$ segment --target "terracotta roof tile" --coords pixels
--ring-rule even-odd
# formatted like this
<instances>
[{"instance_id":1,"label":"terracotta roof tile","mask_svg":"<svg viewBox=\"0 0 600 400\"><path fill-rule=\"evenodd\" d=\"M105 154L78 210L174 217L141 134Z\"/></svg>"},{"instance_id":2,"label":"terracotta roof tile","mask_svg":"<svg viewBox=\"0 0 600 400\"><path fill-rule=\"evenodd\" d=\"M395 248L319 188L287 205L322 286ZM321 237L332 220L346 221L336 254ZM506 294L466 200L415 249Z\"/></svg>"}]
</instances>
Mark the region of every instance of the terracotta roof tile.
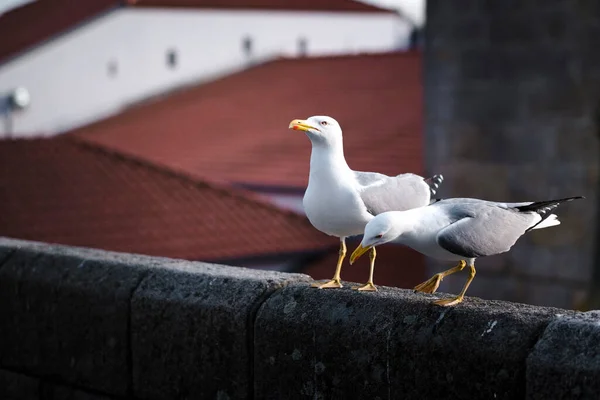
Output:
<instances>
[{"instance_id":1,"label":"terracotta roof tile","mask_svg":"<svg viewBox=\"0 0 600 400\"><path fill-rule=\"evenodd\" d=\"M18 238L177 258L208 260L212 261L319 250L338 245L337 239L328 237L315 230L303 216L281 210L242 191L194 180L153 166L95 148L68 138L7 141L0 142L0 235Z\"/></svg>"},{"instance_id":2,"label":"terracotta roof tile","mask_svg":"<svg viewBox=\"0 0 600 400\"><path fill-rule=\"evenodd\" d=\"M37 0L13 9L0 16L0 38L4 38L0 42L0 63L8 58L55 35L72 28L77 25L118 5L119 1L113 0L88 0L82 1L60 0Z\"/></svg>"},{"instance_id":3,"label":"terracotta roof tile","mask_svg":"<svg viewBox=\"0 0 600 400\"><path fill-rule=\"evenodd\" d=\"M373 5L362 3L358 1L348 0L241 0L126 0L131 5L146 7L175 7L198 8L218 8L225 9L229 8L242 9L264 9L287 10L318 11L349 11L372 12L392 12L389 10L380 8Z\"/></svg>"},{"instance_id":4,"label":"terracotta roof tile","mask_svg":"<svg viewBox=\"0 0 600 400\"><path fill-rule=\"evenodd\" d=\"M139 7L173 7L196 8L249 9L275 9L284 10L390 12L374 6L350 0L80 0L76 1L68 0L39 0L20 6L0 15L0 47L0 63L33 46L75 27L80 24L111 9L125 5Z\"/></svg>"},{"instance_id":5,"label":"terracotta roof tile","mask_svg":"<svg viewBox=\"0 0 600 400\"><path fill-rule=\"evenodd\" d=\"M422 173L423 169L423 105L421 77L421 57L418 52L281 60L264 64L214 82L186 89L136 106L116 116L77 130L72 134L87 141L200 177L245 184L303 188L307 183L311 144L303 134L286 129L291 120L318 114L330 115L339 121L344 131L345 154L350 166L357 170L376 171L392 175L404 172Z\"/></svg>"}]
</instances>

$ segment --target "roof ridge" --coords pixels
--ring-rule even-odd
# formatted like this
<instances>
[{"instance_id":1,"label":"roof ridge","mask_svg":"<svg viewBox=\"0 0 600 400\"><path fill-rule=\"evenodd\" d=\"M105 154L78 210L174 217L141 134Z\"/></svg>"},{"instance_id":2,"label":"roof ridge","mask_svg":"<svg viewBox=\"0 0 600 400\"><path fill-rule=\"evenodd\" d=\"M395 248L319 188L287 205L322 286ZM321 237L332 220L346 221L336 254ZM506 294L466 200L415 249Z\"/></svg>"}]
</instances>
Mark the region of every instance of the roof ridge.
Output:
<instances>
[{"instance_id":1,"label":"roof ridge","mask_svg":"<svg viewBox=\"0 0 600 400\"><path fill-rule=\"evenodd\" d=\"M0 66L5 65L23 56L36 49L58 40L67 35L93 22L102 18L124 6L123 0L107 0L103 2L98 1L97 6L102 8L91 12L81 16L72 22L61 28L58 28L36 40L27 40L25 44L16 49L11 49L7 52L2 50L0 53ZM40 7L39 1L33 1L21 4L3 13L0 13L0 17L10 18L15 19L14 15L17 14L16 18L20 18L19 14L26 13L33 8Z\"/></svg>"},{"instance_id":2,"label":"roof ridge","mask_svg":"<svg viewBox=\"0 0 600 400\"><path fill-rule=\"evenodd\" d=\"M29 29L31 21L39 18L39 14L47 14L49 8L54 7L53 14L68 2L66 0L56 1L35 1L22 4L0 13L5 29L8 22L10 32L16 25L20 29L27 29L27 33L18 41L7 41L13 45L0 47L0 64L8 63L34 49L73 31L95 19L104 17L106 13L123 8L133 9L138 8L156 9L171 8L206 10L214 9L218 10L269 11L303 12L320 13L326 12L341 13L361 13L380 14L389 13L398 14L395 10L382 7L369 3L357 0L339 0L332 2L317 1L293 2L284 2L273 0L266 1L262 0L212 1L201 1L181 0L177 1L153 0L89 0L76 2L71 8L75 13L64 18L59 18L60 21L49 26L42 24L35 29Z\"/></svg>"},{"instance_id":3,"label":"roof ridge","mask_svg":"<svg viewBox=\"0 0 600 400\"><path fill-rule=\"evenodd\" d=\"M418 49L414 50L405 50L348 54L336 54L315 56L299 57L293 57L282 55L266 60L258 62L246 68L215 78L216 79L194 81L153 94L127 104L118 112L87 124L70 129L64 132L65 135L73 136L77 136L78 132L86 130L103 124L109 121L120 117L126 113L135 111L153 104L165 101L174 96L182 95L188 92L201 88L209 88L251 72L279 64L320 62L325 60L338 61L342 61L363 58L392 57L410 57L421 55L422 51ZM90 132L86 134L90 137Z\"/></svg>"},{"instance_id":4,"label":"roof ridge","mask_svg":"<svg viewBox=\"0 0 600 400\"><path fill-rule=\"evenodd\" d=\"M300 220L304 223L309 222L306 218L300 214L288 209L281 208L277 206L251 191L235 187L225 182L221 183L215 180L204 177L196 176L164 165L160 165L128 153L122 152L97 143L90 142L84 139L73 136L61 137L60 139L87 150L100 152L110 157L116 158L126 162L137 164L154 171L168 176L186 181L195 185L204 185L225 194L231 195L245 202L257 205L270 210L273 210Z\"/></svg>"},{"instance_id":5,"label":"roof ridge","mask_svg":"<svg viewBox=\"0 0 600 400\"><path fill-rule=\"evenodd\" d=\"M421 54L423 50L417 49L409 49L405 50L401 49L396 49L398 50L363 52L328 54L316 55L300 57L288 56L284 54L275 59L259 64L253 67L259 67L269 63L284 62L305 62L329 60L344 60L356 58L368 58L391 57L397 56L400 57L410 57Z\"/></svg>"},{"instance_id":6,"label":"roof ridge","mask_svg":"<svg viewBox=\"0 0 600 400\"><path fill-rule=\"evenodd\" d=\"M394 175L404 170L420 171L422 162L422 52L384 52L365 56L337 56L335 60L297 59L270 62L214 81L188 87L155 101L143 103L90 125L79 127L63 135L73 135L83 140L134 156L175 171L183 171L189 176L214 182L215 178L241 189L252 190L280 207L294 210L303 215L302 210L287 206L293 199L286 197L283 204L271 194L247 185L306 187L307 159L311 147L302 139L281 134L292 117L322 113L334 116L344 127L345 153L356 169ZM362 111L363 117L356 110L364 106L365 99L369 101L383 101L385 106L373 111ZM307 94L311 82L321 85L318 106ZM248 121L260 114L261 124L248 130ZM205 136L210 132L219 132L207 144ZM377 146L383 137L390 141L388 146ZM370 118L375 118L376 132L371 132ZM256 102L257 91L263 91L260 102ZM164 149L164 140L169 141L168 150ZM369 152L363 152L365 145L369 147ZM178 129L172 130L175 121Z\"/></svg>"},{"instance_id":7,"label":"roof ridge","mask_svg":"<svg viewBox=\"0 0 600 400\"><path fill-rule=\"evenodd\" d=\"M171 1L166 3L160 0L123 0L122 2L127 7L132 7L155 8L161 7L170 8L181 8L204 9L210 8L215 9L231 9L262 10L278 10L283 9L287 11L331 12L366 12L389 13L397 13L394 9L382 7L375 4L357 0L339 0L340 5L346 3L350 5L350 8L327 8L330 3L325 2L325 8L317 8L312 4L305 7L293 7L288 9L280 7L276 7L271 4L265 4L265 2L258 2L250 0L246 0L246 2L240 1L241 4L230 4L226 5L220 4L214 4L219 2L214 0L212 5L200 4L194 4L190 1L184 2ZM352 8L352 6L357 7L359 8Z\"/></svg>"}]
</instances>

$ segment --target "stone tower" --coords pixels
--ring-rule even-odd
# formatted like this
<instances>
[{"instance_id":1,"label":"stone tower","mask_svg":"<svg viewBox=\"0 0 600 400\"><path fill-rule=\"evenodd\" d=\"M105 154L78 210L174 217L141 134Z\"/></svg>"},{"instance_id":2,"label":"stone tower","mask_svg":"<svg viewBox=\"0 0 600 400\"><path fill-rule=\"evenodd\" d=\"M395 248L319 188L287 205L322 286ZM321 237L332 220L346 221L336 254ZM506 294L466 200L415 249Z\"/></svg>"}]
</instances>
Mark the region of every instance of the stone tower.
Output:
<instances>
[{"instance_id":1,"label":"stone tower","mask_svg":"<svg viewBox=\"0 0 600 400\"><path fill-rule=\"evenodd\" d=\"M582 300L590 282L595 257L597 192L599 187L600 47L600 1L464 0L428 0L425 45L426 160L428 173L443 173L445 177L441 195L445 197L473 197L501 201L531 201L582 195L587 198L561 206L557 211L562 222L560 226L528 233L506 254L479 260L476 264L478 273L467 294L481 297L573 308ZM463 285L467 274L461 273L445 279L441 290L456 293ZM441 270L441 263L431 262L431 272Z\"/></svg>"}]
</instances>

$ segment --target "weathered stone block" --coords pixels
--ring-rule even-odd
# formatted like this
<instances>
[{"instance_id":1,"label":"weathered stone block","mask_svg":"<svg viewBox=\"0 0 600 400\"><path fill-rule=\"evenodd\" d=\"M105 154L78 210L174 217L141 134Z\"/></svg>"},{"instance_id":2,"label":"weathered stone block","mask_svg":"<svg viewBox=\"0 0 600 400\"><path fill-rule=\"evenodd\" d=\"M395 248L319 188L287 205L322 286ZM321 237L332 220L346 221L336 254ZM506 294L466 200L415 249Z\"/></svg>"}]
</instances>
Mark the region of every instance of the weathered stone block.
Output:
<instances>
[{"instance_id":1,"label":"weathered stone block","mask_svg":"<svg viewBox=\"0 0 600 400\"><path fill-rule=\"evenodd\" d=\"M454 139L448 141L445 145L444 151L447 151L454 155L457 159L464 160L476 160L485 150L482 149L485 141L485 133L481 129L481 125L474 122L469 123L463 122L458 123L457 122L445 124L443 128L444 136Z\"/></svg>"},{"instance_id":2,"label":"weathered stone block","mask_svg":"<svg viewBox=\"0 0 600 400\"><path fill-rule=\"evenodd\" d=\"M541 158L539 152L535 155L527 155L527 148L515 148L515 154L513 156L513 165L510 169L508 175L511 198L516 201L534 201L542 198L542 194L546 197L549 184L548 183L549 177L545 170L539 167L539 163L535 163L533 160ZM514 165L520 163L521 165Z\"/></svg>"},{"instance_id":3,"label":"weathered stone block","mask_svg":"<svg viewBox=\"0 0 600 400\"><path fill-rule=\"evenodd\" d=\"M0 365L6 368L27 371L37 376L56 378L64 382L117 395L127 395L130 376L127 368L129 349L128 345L129 303L132 291L140 281L144 273L144 269L105 260L86 258L85 254L99 254L84 250L1 239L0 248L9 248L17 243L19 247L0 268L0 313L4 322L0 325Z\"/></svg>"},{"instance_id":4,"label":"weathered stone block","mask_svg":"<svg viewBox=\"0 0 600 400\"><path fill-rule=\"evenodd\" d=\"M574 78L567 75L569 59L569 55L554 55L546 56L548 65L555 69L557 77L551 83L547 81L545 90L529 94L527 101L527 112L530 118L535 119L549 118L558 114L563 118L578 119L584 117L588 107L586 103L586 98L580 87L574 82L568 82ZM548 74L548 76L554 76L554 74ZM558 78L559 73L563 75ZM562 82L558 81L561 78Z\"/></svg>"},{"instance_id":5,"label":"weathered stone block","mask_svg":"<svg viewBox=\"0 0 600 400\"><path fill-rule=\"evenodd\" d=\"M511 166L518 171L522 168L533 167L538 168L538 176L532 176L532 180L517 176L512 182L526 184L532 186L542 186L549 173L540 167L540 163L547 163L555 161L555 157L557 150L557 135L555 126L541 127L538 125L521 123L523 124L512 124L503 128L496 136L489 139L501 141L503 148L503 156L501 160ZM540 176L545 172L545 176Z\"/></svg>"},{"instance_id":6,"label":"weathered stone block","mask_svg":"<svg viewBox=\"0 0 600 400\"><path fill-rule=\"evenodd\" d=\"M556 153L554 155L556 162L565 161L570 161L580 168L584 169L584 179L588 177L589 168L598 169L598 161L597 156L600 149L598 145L598 137L595 133L583 128L577 128L576 123L571 124L565 124L558 128L557 135ZM574 182L570 181L561 181L566 186L565 190L574 190L580 191L586 186L575 186L576 181ZM592 186L597 182L594 180ZM583 173L577 171L578 174Z\"/></svg>"},{"instance_id":7,"label":"weathered stone block","mask_svg":"<svg viewBox=\"0 0 600 400\"><path fill-rule=\"evenodd\" d=\"M495 201L509 201L508 178L509 168L503 165L478 163L474 162L457 162L445 168L444 173L445 179L444 186L448 181L448 186L451 187L450 193L461 193L450 197L471 197Z\"/></svg>"},{"instance_id":8,"label":"weathered stone block","mask_svg":"<svg viewBox=\"0 0 600 400\"><path fill-rule=\"evenodd\" d=\"M529 2L526 2L518 0L509 0L505 1L499 0L486 0L484 1L480 1L480 8L485 15L494 15L498 19L506 18L507 15L512 15L519 14L523 12L529 7L530 7Z\"/></svg>"},{"instance_id":9,"label":"weathered stone block","mask_svg":"<svg viewBox=\"0 0 600 400\"><path fill-rule=\"evenodd\" d=\"M458 74L461 78L460 82L456 83L456 97L454 103L454 119L460 121L475 121L479 123L484 122L483 126L484 132L488 129L493 129L499 125L516 118L520 116L522 111L518 103L513 100L518 90L518 86L510 82L501 85L489 79L485 80L478 76L472 78L465 75L463 69L462 61L459 61L461 67ZM455 101L460 98L463 101Z\"/></svg>"},{"instance_id":10,"label":"weathered stone block","mask_svg":"<svg viewBox=\"0 0 600 400\"><path fill-rule=\"evenodd\" d=\"M239 399L251 397L252 379L252 356L251 347L254 331L253 321L257 309L265 298L274 291L289 283L312 280L307 276L194 263L182 263L160 271L155 271L144 280L133 296L131 308L131 323L133 358L133 380L135 397L147 399L201 398L222 399Z\"/></svg>"},{"instance_id":11,"label":"weathered stone block","mask_svg":"<svg viewBox=\"0 0 600 400\"><path fill-rule=\"evenodd\" d=\"M443 88L438 88L434 91L425 90L424 95L427 103L438 101L439 107L426 109L427 119L436 121L435 128L428 130L427 134L430 138L432 149L432 156L436 154L435 150L438 149L444 150L443 143L451 140L446 133L446 125L443 123L448 123L452 118L454 111L454 104L453 100L454 92L454 87L445 84ZM451 80L451 78L439 77L440 74L431 72L438 79ZM445 69L447 77L455 75L451 70ZM430 64L437 62L436 60L426 61ZM439 142L433 139L438 137L441 142ZM429 73L426 68L425 74Z\"/></svg>"},{"instance_id":12,"label":"weathered stone block","mask_svg":"<svg viewBox=\"0 0 600 400\"><path fill-rule=\"evenodd\" d=\"M471 298L455 308L443 308L429 303L437 296L416 294L411 291L381 287L378 293L362 293L346 289L326 291L299 285L283 289L269 298L258 312L255 328L255 399L303 398L341 398L464 399L518 399L525 395L525 358L549 321L562 310L499 302L486 302Z\"/></svg>"},{"instance_id":13,"label":"weathered stone block","mask_svg":"<svg viewBox=\"0 0 600 400\"><path fill-rule=\"evenodd\" d=\"M549 278L557 282L561 281L565 283L570 282L587 282L591 272L588 254L579 247L575 245L568 245L562 246L556 245L544 246L539 243L531 246L534 237L535 230L520 239L514 247L507 253L508 264L510 269L520 276L527 276L531 277L528 281L534 281L539 278ZM545 229L545 231L550 231L555 230L554 235L560 236L560 229L562 225Z\"/></svg>"},{"instance_id":14,"label":"weathered stone block","mask_svg":"<svg viewBox=\"0 0 600 400\"><path fill-rule=\"evenodd\" d=\"M565 316L550 323L537 343L527 360L527 399L600 399L600 311L593 312Z\"/></svg>"},{"instance_id":15,"label":"weathered stone block","mask_svg":"<svg viewBox=\"0 0 600 400\"><path fill-rule=\"evenodd\" d=\"M38 400L40 397L39 388L40 384L39 380L28 376L4 370L0 370L0 399L7 400Z\"/></svg>"},{"instance_id":16,"label":"weathered stone block","mask_svg":"<svg viewBox=\"0 0 600 400\"><path fill-rule=\"evenodd\" d=\"M8 246L3 246L0 244L0 269L2 265L14 252L16 250ZM1 237L0 239L0 243L1 243Z\"/></svg>"},{"instance_id":17,"label":"weathered stone block","mask_svg":"<svg viewBox=\"0 0 600 400\"><path fill-rule=\"evenodd\" d=\"M465 43L465 42L471 46L468 47L483 47L489 43L489 24L484 19L470 19L458 24L454 24L451 38L453 41ZM449 35L445 35L444 37L449 37Z\"/></svg>"},{"instance_id":18,"label":"weathered stone block","mask_svg":"<svg viewBox=\"0 0 600 400\"><path fill-rule=\"evenodd\" d=\"M530 276L534 279L539 278L552 278L558 275L557 269L564 267L558 265L553 258L553 253L551 249L539 246L531 246L529 234L520 238L510 251L506 255L510 271L519 276Z\"/></svg>"},{"instance_id":19,"label":"weathered stone block","mask_svg":"<svg viewBox=\"0 0 600 400\"><path fill-rule=\"evenodd\" d=\"M489 26L489 36L490 44L498 48L502 48L508 45L521 44L530 44L539 36L536 31L536 27L532 23L531 19L526 15L518 15L513 8L506 10L509 16L505 15L498 18L491 18L488 20ZM515 3L521 4L524 2L516 0ZM493 2L500 4L506 2L498 1ZM496 68L501 68L503 65L496 65Z\"/></svg>"},{"instance_id":20,"label":"weathered stone block","mask_svg":"<svg viewBox=\"0 0 600 400\"><path fill-rule=\"evenodd\" d=\"M451 4L445 1L441 0L428 0L426 10L427 16L427 20L436 23L442 23L449 20L451 16L454 16L457 11L455 7Z\"/></svg>"},{"instance_id":21,"label":"weathered stone block","mask_svg":"<svg viewBox=\"0 0 600 400\"><path fill-rule=\"evenodd\" d=\"M91 393L86 391L67 386L52 384L53 383L42 382L40 392L41 393L40 400L113 400L118 398L99 394Z\"/></svg>"}]
</instances>

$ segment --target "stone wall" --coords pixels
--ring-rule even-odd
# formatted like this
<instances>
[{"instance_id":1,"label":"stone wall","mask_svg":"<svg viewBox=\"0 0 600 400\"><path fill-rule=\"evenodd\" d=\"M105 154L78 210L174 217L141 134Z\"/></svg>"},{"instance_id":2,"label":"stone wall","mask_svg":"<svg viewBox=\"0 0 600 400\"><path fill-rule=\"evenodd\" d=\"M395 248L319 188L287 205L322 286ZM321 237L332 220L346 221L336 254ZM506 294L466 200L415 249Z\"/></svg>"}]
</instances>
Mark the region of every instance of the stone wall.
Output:
<instances>
[{"instance_id":1,"label":"stone wall","mask_svg":"<svg viewBox=\"0 0 600 400\"><path fill-rule=\"evenodd\" d=\"M309 287L310 277L299 274L287 274L34 243L0 238L0 398L33 400L188 399L490 399L596 399L600 397L600 313L579 313L560 309L470 298L456 308L444 308L430 304L435 295L420 295L408 290L381 287L378 293L363 293L351 289L319 290Z\"/></svg>"},{"instance_id":2,"label":"stone wall","mask_svg":"<svg viewBox=\"0 0 600 400\"><path fill-rule=\"evenodd\" d=\"M576 306L584 296L592 271L594 253L598 178L598 121L600 107L600 2L592 0L569 1L493 0L428 0L425 48L426 156L428 172L443 173L446 178L440 195L444 197L474 197L502 201L530 201L584 195L588 199L563 206L557 210L562 226L532 232L520 240L510 253L478 261L478 276L470 291L473 295L569 308ZM453 276L445 281L447 291L457 291L464 283L465 276ZM441 269L440 263L431 262L431 273Z\"/></svg>"}]
</instances>

